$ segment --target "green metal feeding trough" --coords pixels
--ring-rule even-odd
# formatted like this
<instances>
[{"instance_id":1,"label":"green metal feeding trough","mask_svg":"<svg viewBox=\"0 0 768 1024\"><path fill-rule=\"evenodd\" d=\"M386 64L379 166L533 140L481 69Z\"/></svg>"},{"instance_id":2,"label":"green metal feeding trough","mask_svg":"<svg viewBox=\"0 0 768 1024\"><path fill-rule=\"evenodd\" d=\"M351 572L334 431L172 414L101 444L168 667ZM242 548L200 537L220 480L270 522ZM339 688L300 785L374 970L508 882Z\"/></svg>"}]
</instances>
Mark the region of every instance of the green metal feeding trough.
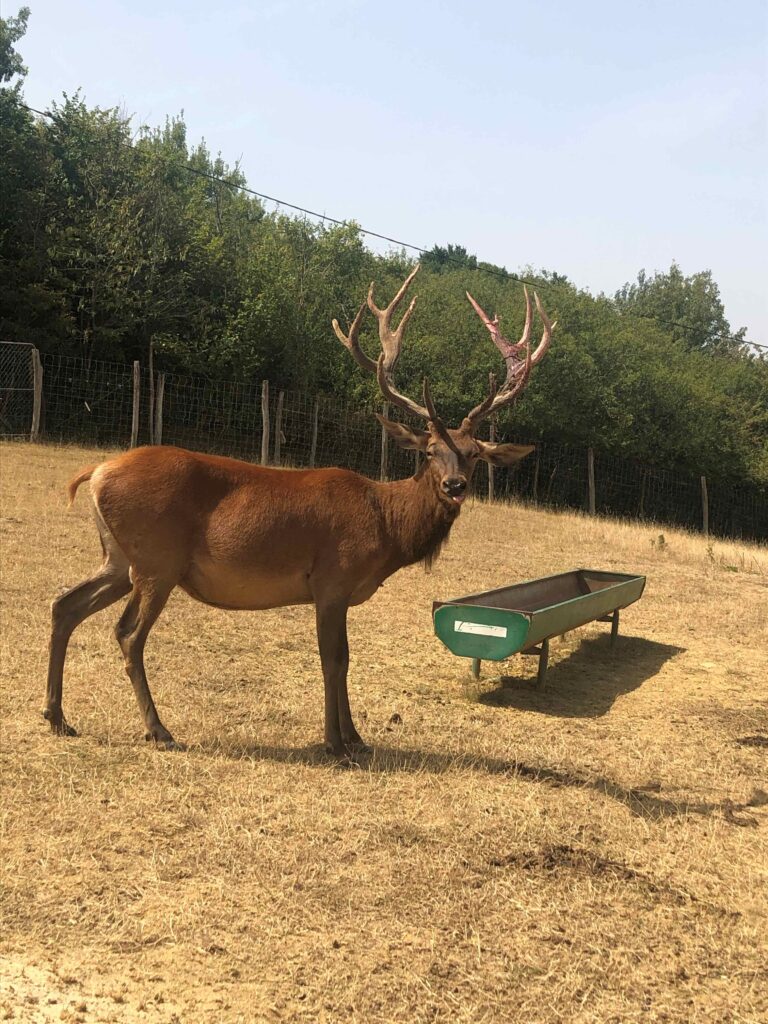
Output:
<instances>
[{"instance_id":1,"label":"green metal feeding trough","mask_svg":"<svg viewBox=\"0 0 768 1024\"><path fill-rule=\"evenodd\" d=\"M472 659L475 678L479 678L482 660L503 661L518 653L531 654L539 656L538 686L543 687L546 674L550 639L593 621L611 621L611 645L618 635L619 611L641 598L646 581L644 576L578 569L573 571L433 604L433 618L436 635L455 655Z\"/></svg>"}]
</instances>

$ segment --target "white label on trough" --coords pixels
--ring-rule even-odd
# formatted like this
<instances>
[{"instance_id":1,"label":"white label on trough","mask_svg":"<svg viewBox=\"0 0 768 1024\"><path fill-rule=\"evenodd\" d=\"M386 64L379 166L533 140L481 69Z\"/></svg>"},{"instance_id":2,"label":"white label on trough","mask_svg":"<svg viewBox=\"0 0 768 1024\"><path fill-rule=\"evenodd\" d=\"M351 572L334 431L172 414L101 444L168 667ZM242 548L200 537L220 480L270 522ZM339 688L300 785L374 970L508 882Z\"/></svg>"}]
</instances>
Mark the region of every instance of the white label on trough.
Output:
<instances>
[{"instance_id":1,"label":"white label on trough","mask_svg":"<svg viewBox=\"0 0 768 1024\"><path fill-rule=\"evenodd\" d=\"M455 631L461 633L468 633L486 636L503 637L507 637L507 628L502 626L457 620L454 625Z\"/></svg>"}]
</instances>

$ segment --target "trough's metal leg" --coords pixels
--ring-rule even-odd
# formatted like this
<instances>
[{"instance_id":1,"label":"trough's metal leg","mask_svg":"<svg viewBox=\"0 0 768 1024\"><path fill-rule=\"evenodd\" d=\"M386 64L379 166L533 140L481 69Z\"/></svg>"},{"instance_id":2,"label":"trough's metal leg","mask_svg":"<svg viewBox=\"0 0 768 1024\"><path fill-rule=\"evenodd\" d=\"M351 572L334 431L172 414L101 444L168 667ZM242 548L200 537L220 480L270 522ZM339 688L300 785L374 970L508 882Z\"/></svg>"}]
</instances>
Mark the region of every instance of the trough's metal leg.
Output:
<instances>
[{"instance_id":1,"label":"trough's metal leg","mask_svg":"<svg viewBox=\"0 0 768 1024\"><path fill-rule=\"evenodd\" d=\"M617 639L619 626L619 610L617 609L613 612L610 640L611 648L615 645Z\"/></svg>"},{"instance_id":2,"label":"trough's metal leg","mask_svg":"<svg viewBox=\"0 0 768 1024\"><path fill-rule=\"evenodd\" d=\"M611 622L610 646L613 647L615 645L618 634L620 609L617 609L609 615L599 617L596 621L605 622Z\"/></svg>"},{"instance_id":3,"label":"trough's metal leg","mask_svg":"<svg viewBox=\"0 0 768 1024\"><path fill-rule=\"evenodd\" d=\"M548 664L549 644L549 640L544 640L541 644L537 677L537 689L542 690L544 686Z\"/></svg>"},{"instance_id":4,"label":"trough's metal leg","mask_svg":"<svg viewBox=\"0 0 768 1024\"><path fill-rule=\"evenodd\" d=\"M480 678L481 660L482 659L474 658L472 660L472 672L473 676L476 680Z\"/></svg>"}]
</instances>

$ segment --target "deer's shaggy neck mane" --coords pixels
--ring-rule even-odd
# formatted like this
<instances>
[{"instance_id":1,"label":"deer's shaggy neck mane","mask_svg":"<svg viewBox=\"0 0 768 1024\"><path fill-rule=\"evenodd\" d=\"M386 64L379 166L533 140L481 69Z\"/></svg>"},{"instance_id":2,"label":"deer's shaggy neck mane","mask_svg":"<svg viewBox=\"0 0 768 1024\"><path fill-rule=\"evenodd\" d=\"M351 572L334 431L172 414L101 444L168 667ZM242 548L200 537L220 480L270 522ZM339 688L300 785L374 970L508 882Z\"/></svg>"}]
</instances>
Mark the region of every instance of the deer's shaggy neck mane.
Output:
<instances>
[{"instance_id":1,"label":"deer's shaggy neck mane","mask_svg":"<svg viewBox=\"0 0 768 1024\"><path fill-rule=\"evenodd\" d=\"M439 485L427 467L422 467L415 477L400 481L380 485L380 499L388 534L397 545L396 559L399 567L422 561L428 569L437 558L459 513L460 505L449 502L440 496Z\"/></svg>"}]
</instances>

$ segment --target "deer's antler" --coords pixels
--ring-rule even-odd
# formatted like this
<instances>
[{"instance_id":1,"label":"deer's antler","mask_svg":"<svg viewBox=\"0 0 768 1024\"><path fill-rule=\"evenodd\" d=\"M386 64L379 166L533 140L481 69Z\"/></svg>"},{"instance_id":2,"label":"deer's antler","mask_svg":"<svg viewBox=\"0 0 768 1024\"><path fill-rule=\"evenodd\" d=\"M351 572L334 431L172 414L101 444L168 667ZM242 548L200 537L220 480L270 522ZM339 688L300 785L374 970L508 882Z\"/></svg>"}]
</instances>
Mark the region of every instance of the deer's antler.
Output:
<instances>
[{"instance_id":1,"label":"deer's antler","mask_svg":"<svg viewBox=\"0 0 768 1024\"><path fill-rule=\"evenodd\" d=\"M362 353L358 339L359 330L366 304L361 307L346 336L342 333L337 320L333 320L333 328L338 338L348 349L358 364L366 371L376 375L382 394L393 404L416 416L436 424L440 422L429 393L428 385L425 386L425 406L420 405L398 391L394 383L394 370L399 359L405 329L416 305L416 297L412 299L396 329L392 330L392 317L420 268L418 264L408 276L388 306L382 310L375 304L373 296L374 282L370 286L367 298L367 305L378 321L379 333L382 350L377 362Z\"/></svg>"},{"instance_id":2,"label":"deer's antler","mask_svg":"<svg viewBox=\"0 0 768 1024\"><path fill-rule=\"evenodd\" d=\"M506 377L500 388L496 388L495 377L491 373L489 395L466 416L463 426L469 430L474 430L484 419L514 401L526 385L532 368L542 360L549 347L552 332L558 322L551 323L541 304L538 295L534 292L536 307L543 324L543 335L535 351L531 353L530 340L533 316L531 299L525 284L526 314L524 329L519 342L513 344L501 334L499 319L496 314L492 321L468 291L466 295L471 304L491 335L492 339L505 361L507 369Z\"/></svg>"},{"instance_id":3,"label":"deer's antler","mask_svg":"<svg viewBox=\"0 0 768 1024\"><path fill-rule=\"evenodd\" d=\"M332 325L337 337L350 352L357 363L367 372L376 373L376 362L367 356L360 347L358 337L359 331L366 308L366 303L363 302L349 329L349 334L345 335L342 331L337 319L333 318Z\"/></svg>"}]
</instances>

